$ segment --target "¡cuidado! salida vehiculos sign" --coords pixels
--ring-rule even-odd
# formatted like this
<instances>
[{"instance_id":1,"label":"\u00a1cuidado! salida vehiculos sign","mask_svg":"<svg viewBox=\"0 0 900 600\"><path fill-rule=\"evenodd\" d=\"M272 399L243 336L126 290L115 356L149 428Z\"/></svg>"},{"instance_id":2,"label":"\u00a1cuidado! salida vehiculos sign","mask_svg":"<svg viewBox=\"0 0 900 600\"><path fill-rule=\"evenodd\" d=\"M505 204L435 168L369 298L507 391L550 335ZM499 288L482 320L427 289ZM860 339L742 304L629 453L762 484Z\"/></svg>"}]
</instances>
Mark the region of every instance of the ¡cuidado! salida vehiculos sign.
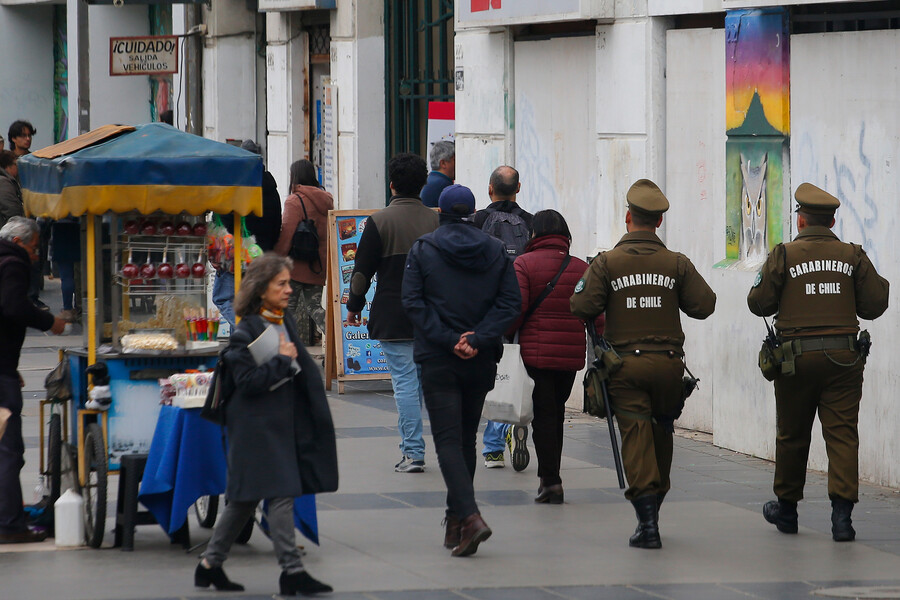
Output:
<instances>
[{"instance_id":1,"label":"\u00a1cuidado! salida vehiculos sign","mask_svg":"<svg viewBox=\"0 0 900 600\"><path fill-rule=\"evenodd\" d=\"M178 72L178 36L144 36L142 37L128 37L110 38L110 76L137 75L172 74Z\"/></svg>"}]
</instances>

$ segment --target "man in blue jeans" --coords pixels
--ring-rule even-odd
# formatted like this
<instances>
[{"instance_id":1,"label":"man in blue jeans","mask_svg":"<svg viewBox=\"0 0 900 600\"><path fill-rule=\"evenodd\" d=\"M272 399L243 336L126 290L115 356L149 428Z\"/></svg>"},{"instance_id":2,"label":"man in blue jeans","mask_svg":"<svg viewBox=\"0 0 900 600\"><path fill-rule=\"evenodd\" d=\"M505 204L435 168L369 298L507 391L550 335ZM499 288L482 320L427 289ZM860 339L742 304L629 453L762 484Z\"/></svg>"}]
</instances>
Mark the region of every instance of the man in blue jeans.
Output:
<instances>
[{"instance_id":1,"label":"man in blue jeans","mask_svg":"<svg viewBox=\"0 0 900 600\"><path fill-rule=\"evenodd\" d=\"M387 207L369 217L358 245L347 305L347 323L358 326L372 279L377 274L377 282L368 322L369 338L379 341L390 369L401 438L401 459L394 467L395 471L405 473L424 472L425 452L422 423L423 396L419 369L413 359L413 327L401 304L401 289L407 255L412 245L421 236L438 228L438 214L422 204L419 195L428 175L425 161L415 154L401 154L392 158L388 166L392 198Z\"/></svg>"}]
</instances>

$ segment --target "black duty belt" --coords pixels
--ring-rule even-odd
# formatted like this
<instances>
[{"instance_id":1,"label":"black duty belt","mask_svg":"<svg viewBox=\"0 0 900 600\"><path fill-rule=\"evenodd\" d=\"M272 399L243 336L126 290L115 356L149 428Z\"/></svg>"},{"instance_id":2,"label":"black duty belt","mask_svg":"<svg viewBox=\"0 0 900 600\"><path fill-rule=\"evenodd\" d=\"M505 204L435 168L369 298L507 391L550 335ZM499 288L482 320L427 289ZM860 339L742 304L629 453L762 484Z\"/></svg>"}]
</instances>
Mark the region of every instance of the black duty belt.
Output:
<instances>
[{"instance_id":1,"label":"black duty belt","mask_svg":"<svg viewBox=\"0 0 900 600\"><path fill-rule=\"evenodd\" d=\"M799 355L805 352L829 350L857 350L857 339L855 335L843 335L839 336L834 336L807 338L796 338L791 341L795 355Z\"/></svg>"}]
</instances>

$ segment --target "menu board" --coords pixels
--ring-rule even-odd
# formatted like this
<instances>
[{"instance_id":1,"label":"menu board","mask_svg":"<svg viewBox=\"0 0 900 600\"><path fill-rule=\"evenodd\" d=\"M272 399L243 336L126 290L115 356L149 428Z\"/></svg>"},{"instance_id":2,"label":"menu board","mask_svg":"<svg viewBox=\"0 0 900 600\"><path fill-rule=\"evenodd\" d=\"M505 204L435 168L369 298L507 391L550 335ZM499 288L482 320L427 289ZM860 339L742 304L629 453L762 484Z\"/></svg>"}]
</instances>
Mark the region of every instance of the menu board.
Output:
<instances>
[{"instance_id":1,"label":"menu board","mask_svg":"<svg viewBox=\"0 0 900 600\"><path fill-rule=\"evenodd\" d=\"M339 381L339 392L343 393L343 381L355 379L381 379L390 377L389 368L379 342L369 338L368 323L371 304L377 285L377 276L373 278L366 296L366 302L360 314L361 325L347 325L346 320L351 276L355 265L356 253L368 218L376 210L338 210L329 212L328 263L328 285L330 296L327 313L327 321L330 325L326 338L326 387L330 390L332 378Z\"/></svg>"}]
</instances>

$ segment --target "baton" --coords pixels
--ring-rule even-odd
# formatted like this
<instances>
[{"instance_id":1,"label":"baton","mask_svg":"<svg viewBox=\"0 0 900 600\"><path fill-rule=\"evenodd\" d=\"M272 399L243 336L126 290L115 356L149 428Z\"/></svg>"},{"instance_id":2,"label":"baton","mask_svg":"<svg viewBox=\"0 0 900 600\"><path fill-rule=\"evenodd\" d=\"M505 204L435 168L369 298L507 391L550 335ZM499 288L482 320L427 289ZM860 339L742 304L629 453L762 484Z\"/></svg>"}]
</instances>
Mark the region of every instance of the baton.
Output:
<instances>
[{"instance_id":1,"label":"baton","mask_svg":"<svg viewBox=\"0 0 900 600\"><path fill-rule=\"evenodd\" d=\"M613 422L613 413L609 399L606 378L601 383L601 388L604 406L606 413L611 445L619 487L621 490L626 488L621 457L619 449L617 436ZM604 351L610 348L609 343L603 338L597 335L593 321L587 321L586 325L593 347L599 347ZM595 355L594 364L601 362L601 358ZM598 368L604 368L601 364Z\"/></svg>"}]
</instances>

